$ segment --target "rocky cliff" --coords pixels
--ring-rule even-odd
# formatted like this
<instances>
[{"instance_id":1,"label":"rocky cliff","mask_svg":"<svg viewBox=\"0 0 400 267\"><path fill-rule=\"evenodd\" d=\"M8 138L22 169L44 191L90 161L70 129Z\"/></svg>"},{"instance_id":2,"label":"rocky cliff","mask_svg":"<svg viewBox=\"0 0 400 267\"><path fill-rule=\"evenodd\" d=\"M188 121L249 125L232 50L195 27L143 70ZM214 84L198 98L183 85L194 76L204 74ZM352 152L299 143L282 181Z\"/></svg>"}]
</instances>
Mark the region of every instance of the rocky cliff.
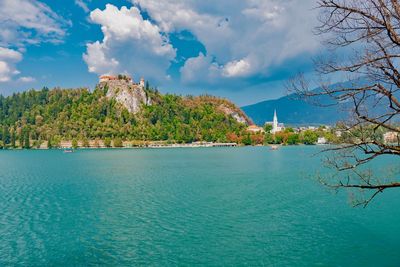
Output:
<instances>
[{"instance_id":1,"label":"rocky cliff","mask_svg":"<svg viewBox=\"0 0 400 267\"><path fill-rule=\"evenodd\" d=\"M128 111L132 113L136 113L140 111L141 105L151 105L151 100L146 94L143 84L135 84L128 80L120 79L115 79L117 80L101 81L98 86L101 90L107 88L106 97L110 99L113 98L119 103L125 107Z\"/></svg>"},{"instance_id":2,"label":"rocky cliff","mask_svg":"<svg viewBox=\"0 0 400 267\"><path fill-rule=\"evenodd\" d=\"M114 99L123 106L130 112L134 114L138 113L141 109L142 105L152 105L152 100L144 89L144 79L138 84L133 83L130 77L120 75L118 76L102 76L99 83L98 87L103 90L106 89L106 97L109 99ZM252 122L241 109L226 99L209 96L200 96L195 98L191 97L184 100L185 103L190 106L195 106L201 104L212 104L218 111L223 113L227 116L230 116L240 123L248 125L253 123ZM156 97L154 96L155 103L157 103Z\"/></svg>"},{"instance_id":3,"label":"rocky cliff","mask_svg":"<svg viewBox=\"0 0 400 267\"><path fill-rule=\"evenodd\" d=\"M224 113L234 118L237 122L249 125L253 124L251 120L247 117L243 111L236 107L237 106L231 105L221 104L218 108Z\"/></svg>"}]
</instances>

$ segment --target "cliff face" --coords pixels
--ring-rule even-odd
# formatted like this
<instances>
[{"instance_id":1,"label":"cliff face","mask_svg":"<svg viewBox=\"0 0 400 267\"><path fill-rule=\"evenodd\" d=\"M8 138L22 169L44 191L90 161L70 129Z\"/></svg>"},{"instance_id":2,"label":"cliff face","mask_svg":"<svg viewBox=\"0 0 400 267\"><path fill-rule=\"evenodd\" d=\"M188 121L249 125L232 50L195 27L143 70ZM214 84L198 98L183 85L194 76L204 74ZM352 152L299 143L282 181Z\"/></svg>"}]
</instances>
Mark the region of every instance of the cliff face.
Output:
<instances>
[{"instance_id":1,"label":"cliff face","mask_svg":"<svg viewBox=\"0 0 400 267\"><path fill-rule=\"evenodd\" d=\"M251 125L252 123L252 121L247 117L243 111L236 107L232 105L229 105L221 104L218 108L225 114L234 118L237 122L242 123L247 125Z\"/></svg>"},{"instance_id":2,"label":"cliff face","mask_svg":"<svg viewBox=\"0 0 400 267\"><path fill-rule=\"evenodd\" d=\"M135 114L140 111L142 105L151 105L152 101L144 89L144 81L139 84L132 83L130 79L124 78L119 78L111 77L113 79L101 80L98 86L101 90L107 88L106 98L110 99L114 99L123 106L131 113ZM198 97L185 99L184 103L189 106L193 106L206 103L211 104L220 112L235 119L239 123L248 125L253 123L242 110L226 99L209 96L200 96ZM157 103L157 99L155 98L155 103Z\"/></svg>"},{"instance_id":3,"label":"cliff face","mask_svg":"<svg viewBox=\"0 0 400 267\"><path fill-rule=\"evenodd\" d=\"M132 113L136 113L140 111L141 105L151 105L151 100L147 96L143 85L135 84L125 80L121 79L122 80L117 80L103 81L98 84L99 88L104 89L106 86L108 89L106 97L110 99L113 98L119 103L123 105L128 111Z\"/></svg>"}]
</instances>

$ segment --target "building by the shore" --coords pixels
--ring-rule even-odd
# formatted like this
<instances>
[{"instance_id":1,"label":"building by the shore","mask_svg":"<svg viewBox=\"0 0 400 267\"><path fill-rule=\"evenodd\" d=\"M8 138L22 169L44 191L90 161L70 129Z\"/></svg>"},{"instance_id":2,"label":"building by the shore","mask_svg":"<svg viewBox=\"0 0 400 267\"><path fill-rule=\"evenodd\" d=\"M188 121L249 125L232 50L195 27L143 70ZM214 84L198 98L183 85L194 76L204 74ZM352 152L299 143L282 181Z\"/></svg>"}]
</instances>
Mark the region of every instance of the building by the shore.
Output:
<instances>
[{"instance_id":1,"label":"building by the shore","mask_svg":"<svg viewBox=\"0 0 400 267\"><path fill-rule=\"evenodd\" d=\"M271 122L266 122L267 125L272 125L272 128L271 133L274 134L278 132L284 131L285 127L283 123L279 123L278 120L276 109L274 111L273 121Z\"/></svg>"},{"instance_id":2,"label":"building by the shore","mask_svg":"<svg viewBox=\"0 0 400 267\"><path fill-rule=\"evenodd\" d=\"M392 131L388 132L387 131L384 135L383 133L383 139L386 144L400 143L400 137L399 133Z\"/></svg>"},{"instance_id":3,"label":"building by the shore","mask_svg":"<svg viewBox=\"0 0 400 267\"><path fill-rule=\"evenodd\" d=\"M265 132L264 128L260 127L256 125L251 125L247 127L246 131L252 133L263 133Z\"/></svg>"}]
</instances>

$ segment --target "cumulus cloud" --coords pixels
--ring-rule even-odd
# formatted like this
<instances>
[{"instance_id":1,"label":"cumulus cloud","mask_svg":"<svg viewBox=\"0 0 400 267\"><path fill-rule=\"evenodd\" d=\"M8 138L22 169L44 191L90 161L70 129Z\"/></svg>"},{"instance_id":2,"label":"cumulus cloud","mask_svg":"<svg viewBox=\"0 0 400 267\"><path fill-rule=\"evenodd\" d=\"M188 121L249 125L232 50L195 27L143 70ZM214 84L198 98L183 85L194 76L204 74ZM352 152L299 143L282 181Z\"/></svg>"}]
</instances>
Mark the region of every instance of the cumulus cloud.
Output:
<instances>
[{"instance_id":1,"label":"cumulus cloud","mask_svg":"<svg viewBox=\"0 0 400 267\"><path fill-rule=\"evenodd\" d=\"M16 64L20 62L23 58L22 53L26 52L26 47L33 44L38 44L43 42L60 43L66 34L65 29L70 23L58 15L49 7L42 2L31 0L0 0L0 82L9 82L20 73L16 68ZM25 83L33 82L34 78L26 76L15 80Z\"/></svg>"},{"instance_id":2,"label":"cumulus cloud","mask_svg":"<svg viewBox=\"0 0 400 267\"><path fill-rule=\"evenodd\" d=\"M315 1L309 0L223 0L219 1L171 0L162 1L154 0L130 0L149 14L163 32L170 33L188 30L206 47L206 55L200 54L197 58L188 59L181 70L183 82L194 83L206 79L212 80L213 78L221 80L252 77L253 76L267 76L270 68L303 53L314 52L319 44L312 34L312 29L315 23L312 8ZM204 74L206 77L199 75L191 75L196 72ZM210 69L217 72L212 74Z\"/></svg>"},{"instance_id":3,"label":"cumulus cloud","mask_svg":"<svg viewBox=\"0 0 400 267\"><path fill-rule=\"evenodd\" d=\"M0 47L0 82L6 82L10 81L12 77L20 73L16 68L15 65L22 60L22 54L19 52L15 50L2 47Z\"/></svg>"},{"instance_id":4,"label":"cumulus cloud","mask_svg":"<svg viewBox=\"0 0 400 267\"><path fill-rule=\"evenodd\" d=\"M166 72L171 62L176 57L176 51L170 43L167 36L163 34L158 26L143 18L138 8L134 7L128 8L123 6L120 10L115 5L107 4L105 10L96 9L90 13L90 18L92 22L100 25L104 36L103 40L87 44L87 50L83 57L88 66L89 71L99 74L131 73L157 80L167 79Z\"/></svg>"},{"instance_id":5,"label":"cumulus cloud","mask_svg":"<svg viewBox=\"0 0 400 267\"><path fill-rule=\"evenodd\" d=\"M181 69L181 78L183 82L189 84L193 81L197 81L201 76L201 82L204 83L213 84L220 75L222 68L217 63L213 62L211 58L206 56L202 52L197 57L189 58L185 63L186 67Z\"/></svg>"},{"instance_id":6,"label":"cumulus cloud","mask_svg":"<svg viewBox=\"0 0 400 267\"><path fill-rule=\"evenodd\" d=\"M240 59L242 60L237 60L229 62L224 66L223 75L227 77L239 77L248 75L252 71L250 62L249 61L245 59Z\"/></svg>"},{"instance_id":7,"label":"cumulus cloud","mask_svg":"<svg viewBox=\"0 0 400 267\"><path fill-rule=\"evenodd\" d=\"M26 44L36 44L42 42L51 42L55 43L60 42L65 35L65 27L70 23L58 15L50 8L46 5L38 1L28 0L0 0L0 24L2 25L0 29L0 45L5 46L22 46Z\"/></svg>"}]
</instances>

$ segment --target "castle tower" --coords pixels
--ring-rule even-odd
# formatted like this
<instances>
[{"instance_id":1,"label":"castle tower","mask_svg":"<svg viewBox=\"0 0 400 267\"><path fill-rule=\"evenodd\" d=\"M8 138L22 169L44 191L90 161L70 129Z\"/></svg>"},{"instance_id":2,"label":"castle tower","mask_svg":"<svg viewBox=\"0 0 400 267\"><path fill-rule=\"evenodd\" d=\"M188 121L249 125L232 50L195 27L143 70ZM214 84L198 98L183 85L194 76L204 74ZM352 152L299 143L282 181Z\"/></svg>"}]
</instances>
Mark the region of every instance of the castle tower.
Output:
<instances>
[{"instance_id":1,"label":"castle tower","mask_svg":"<svg viewBox=\"0 0 400 267\"><path fill-rule=\"evenodd\" d=\"M273 124L272 133L275 133L279 131L278 126L278 120L276 112L276 108L274 111Z\"/></svg>"},{"instance_id":2,"label":"castle tower","mask_svg":"<svg viewBox=\"0 0 400 267\"><path fill-rule=\"evenodd\" d=\"M143 88L145 87L145 81L143 77L140 79L140 81L139 85Z\"/></svg>"}]
</instances>

